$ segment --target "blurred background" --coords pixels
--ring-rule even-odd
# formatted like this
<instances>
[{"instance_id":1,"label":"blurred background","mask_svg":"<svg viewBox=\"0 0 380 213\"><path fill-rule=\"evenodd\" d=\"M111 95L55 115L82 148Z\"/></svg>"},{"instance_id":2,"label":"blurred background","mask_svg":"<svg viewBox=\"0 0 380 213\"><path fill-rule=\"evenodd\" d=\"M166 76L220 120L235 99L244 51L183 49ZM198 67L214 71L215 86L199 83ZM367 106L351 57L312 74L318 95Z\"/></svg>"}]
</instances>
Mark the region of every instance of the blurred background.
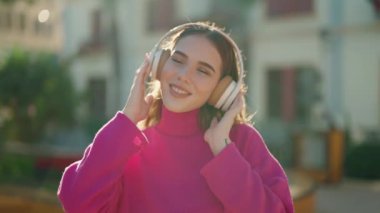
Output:
<instances>
[{"instance_id":1,"label":"blurred background","mask_svg":"<svg viewBox=\"0 0 380 213\"><path fill-rule=\"evenodd\" d=\"M378 212L380 204L380 0L159 0L0 0L0 212L63 212L56 197L57 187L64 168L72 162L81 158L83 150L91 142L96 131L122 107L126 101L136 68L142 63L145 53L149 51L165 32L176 25L191 21L203 21L208 20L225 27L241 48L245 59L248 107L254 115L254 125L262 134L269 148L285 168L289 178L293 198L297 212L333 213L338 212Z\"/></svg>"}]
</instances>

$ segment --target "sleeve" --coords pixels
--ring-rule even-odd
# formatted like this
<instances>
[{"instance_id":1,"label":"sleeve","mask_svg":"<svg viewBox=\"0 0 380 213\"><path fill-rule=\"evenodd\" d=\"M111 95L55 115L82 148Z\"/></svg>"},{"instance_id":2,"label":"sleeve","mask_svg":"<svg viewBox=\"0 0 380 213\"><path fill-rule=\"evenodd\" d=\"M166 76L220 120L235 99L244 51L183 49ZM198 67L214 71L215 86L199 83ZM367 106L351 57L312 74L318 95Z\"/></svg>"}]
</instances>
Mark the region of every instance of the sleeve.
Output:
<instances>
[{"instance_id":1,"label":"sleeve","mask_svg":"<svg viewBox=\"0 0 380 213\"><path fill-rule=\"evenodd\" d=\"M147 140L139 129L122 113L118 112L110 121L101 128L95 136L93 142L87 147L81 160L74 163L67 167L64 172L57 193L65 212L115 212L117 208L120 195L122 194L123 184L122 177L125 165L129 158L140 149L140 148Z\"/></svg>"},{"instance_id":2,"label":"sleeve","mask_svg":"<svg viewBox=\"0 0 380 213\"><path fill-rule=\"evenodd\" d=\"M263 213L270 212L283 213L281 212L293 213L294 209L289 187L288 180L284 171L278 161L271 155L259 133L251 127L240 127L247 130L248 134L231 137L234 142L230 144L202 168L201 172L209 186L210 189L214 194L223 204L226 212L258 212Z\"/></svg>"}]
</instances>

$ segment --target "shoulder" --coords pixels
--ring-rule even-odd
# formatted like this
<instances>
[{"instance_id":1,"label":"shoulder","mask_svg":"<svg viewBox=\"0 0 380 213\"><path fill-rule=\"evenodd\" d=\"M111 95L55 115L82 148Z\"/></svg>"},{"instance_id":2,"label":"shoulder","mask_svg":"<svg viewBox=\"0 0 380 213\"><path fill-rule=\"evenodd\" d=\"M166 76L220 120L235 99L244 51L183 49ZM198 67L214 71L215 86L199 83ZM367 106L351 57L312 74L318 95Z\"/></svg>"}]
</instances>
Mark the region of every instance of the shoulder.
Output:
<instances>
[{"instance_id":1,"label":"shoulder","mask_svg":"<svg viewBox=\"0 0 380 213\"><path fill-rule=\"evenodd\" d=\"M237 124L232 127L230 134L230 137L237 147L243 155L249 155L253 153L251 152L257 153L257 152L261 154L269 152L269 151L260 132L253 126L249 124Z\"/></svg>"}]
</instances>

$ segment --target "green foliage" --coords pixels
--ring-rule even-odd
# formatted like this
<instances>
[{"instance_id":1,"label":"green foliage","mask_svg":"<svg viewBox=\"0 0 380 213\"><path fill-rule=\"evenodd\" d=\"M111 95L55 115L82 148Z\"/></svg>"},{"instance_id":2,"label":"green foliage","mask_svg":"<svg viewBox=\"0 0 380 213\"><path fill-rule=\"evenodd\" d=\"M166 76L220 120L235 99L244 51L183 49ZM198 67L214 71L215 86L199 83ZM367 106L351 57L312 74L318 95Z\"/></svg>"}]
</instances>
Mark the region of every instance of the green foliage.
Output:
<instances>
[{"instance_id":1,"label":"green foliage","mask_svg":"<svg viewBox=\"0 0 380 213\"><path fill-rule=\"evenodd\" d=\"M36 0L0 0L0 3L8 4L12 4L17 2L20 1L20 2L23 1L28 3L32 3Z\"/></svg>"},{"instance_id":2,"label":"green foliage","mask_svg":"<svg viewBox=\"0 0 380 213\"><path fill-rule=\"evenodd\" d=\"M346 174L350 177L369 179L380 179L380 142L367 142L360 145L353 147L348 153L346 160Z\"/></svg>"},{"instance_id":3,"label":"green foliage","mask_svg":"<svg viewBox=\"0 0 380 213\"><path fill-rule=\"evenodd\" d=\"M242 4L246 5L250 5L254 3L256 1L254 0L239 0Z\"/></svg>"},{"instance_id":4,"label":"green foliage","mask_svg":"<svg viewBox=\"0 0 380 213\"><path fill-rule=\"evenodd\" d=\"M72 84L70 76L66 68L59 63L58 59L55 55L42 53L34 54L19 50L13 50L0 67L0 117L4 120L2 124L0 122L0 133L5 135L5 140L16 140L24 142L35 142L42 138L44 129L49 126L57 127L71 125L74 121L74 109L76 96Z\"/></svg>"},{"instance_id":5,"label":"green foliage","mask_svg":"<svg viewBox=\"0 0 380 213\"><path fill-rule=\"evenodd\" d=\"M101 117L95 116L89 116L89 117L85 119L84 124L85 129L87 134L88 135L92 136L96 134L99 130L107 121L107 119Z\"/></svg>"},{"instance_id":6,"label":"green foliage","mask_svg":"<svg viewBox=\"0 0 380 213\"><path fill-rule=\"evenodd\" d=\"M34 159L28 156L19 156L7 154L2 153L2 156L0 158L0 182L4 183L5 182L10 182L12 181L17 182L28 181L33 175L34 177Z\"/></svg>"},{"instance_id":7,"label":"green foliage","mask_svg":"<svg viewBox=\"0 0 380 213\"><path fill-rule=\"evenodd\" d=\"M53 169L49 169L42 171L35 168L36 160L35 156L15 154L6 153L2 152L0 155L0 184L6 184L21 186L27 186L36 187L40 189L45 189L54 192L56 191L61 177L63 172Z\"/></svg>"}]
</instances>

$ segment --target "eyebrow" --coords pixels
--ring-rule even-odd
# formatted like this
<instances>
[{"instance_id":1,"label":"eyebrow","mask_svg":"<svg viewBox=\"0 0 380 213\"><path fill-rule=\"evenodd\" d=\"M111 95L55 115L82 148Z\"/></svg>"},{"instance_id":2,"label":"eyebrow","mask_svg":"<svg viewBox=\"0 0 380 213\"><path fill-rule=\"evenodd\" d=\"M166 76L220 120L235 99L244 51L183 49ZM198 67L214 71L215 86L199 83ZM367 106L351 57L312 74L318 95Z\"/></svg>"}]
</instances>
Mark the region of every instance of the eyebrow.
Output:
<instances>
[{"instance_id":1,"label":"eyebrow","mask_svg":"<svg viewBox=\"0 0 380 213\"><path fill-rule=\"evenodd\" d=\"M206 67L213 71L214 73L216 72L214 68L209 63L202 61L200 61L199 64L201 64L201 65ZM177 50L172 54L178 54L182 56L183 57L188 58L188 56L184 53L178 50Z\"/></svg>"}]
</instances>

